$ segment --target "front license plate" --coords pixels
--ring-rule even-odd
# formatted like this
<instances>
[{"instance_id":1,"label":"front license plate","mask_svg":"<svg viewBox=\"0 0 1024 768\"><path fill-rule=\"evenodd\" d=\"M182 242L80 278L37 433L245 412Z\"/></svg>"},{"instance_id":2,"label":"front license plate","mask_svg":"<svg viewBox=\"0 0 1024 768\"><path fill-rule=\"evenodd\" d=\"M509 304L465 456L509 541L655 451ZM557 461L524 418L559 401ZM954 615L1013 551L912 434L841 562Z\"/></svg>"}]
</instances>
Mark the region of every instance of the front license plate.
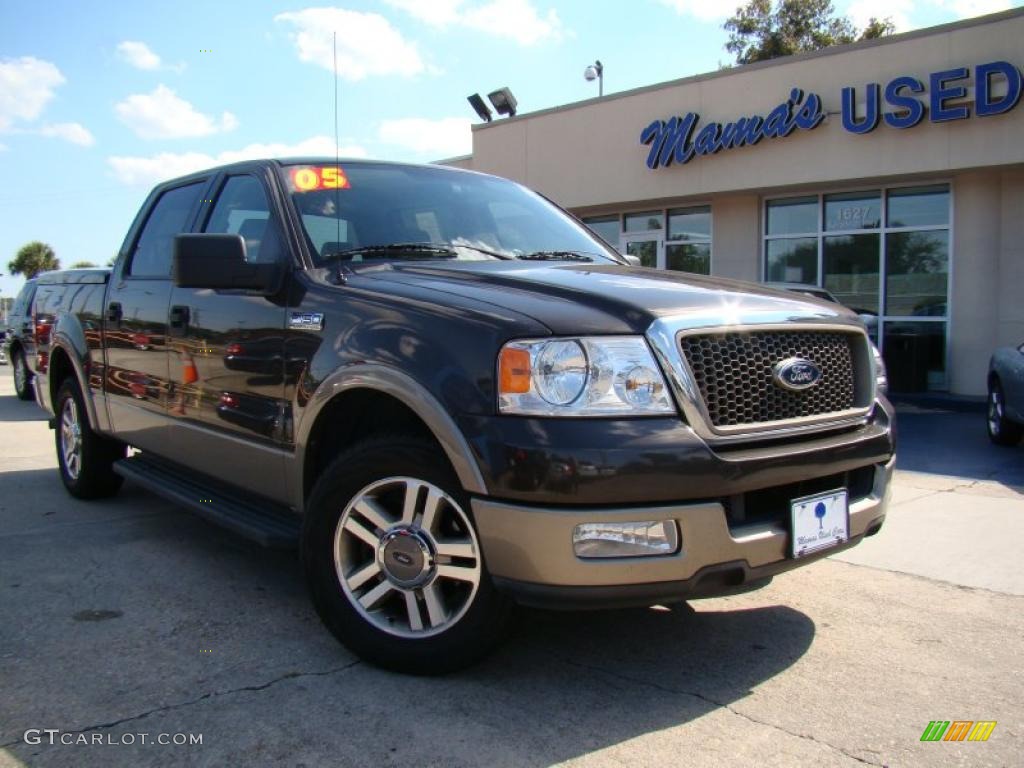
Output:
<instances>
[{"instance_id":1,"label":"front license plate","mask_svg":"<svg viewBox=\"0 0 1024 768\"><path fill-rule=\"evenodd\" d=\"M800 498L791 501L792 531L792 556L797 559L848 541L849 520L847 491L843 489Z\"/></svg>"}]
</instances>

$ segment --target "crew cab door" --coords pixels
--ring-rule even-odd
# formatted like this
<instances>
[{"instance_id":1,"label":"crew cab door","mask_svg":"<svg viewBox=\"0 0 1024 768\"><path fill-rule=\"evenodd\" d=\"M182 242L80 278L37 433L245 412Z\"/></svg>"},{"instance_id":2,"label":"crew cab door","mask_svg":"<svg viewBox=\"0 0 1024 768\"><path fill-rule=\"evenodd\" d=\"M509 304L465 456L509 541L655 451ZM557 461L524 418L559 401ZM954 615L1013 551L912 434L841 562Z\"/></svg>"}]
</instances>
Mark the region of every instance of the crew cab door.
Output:
<instances>
[{"instance_id":1,"label":"crew cab door","mask_svg":"<svg viewBox=\"0 0 1024 768\"><path fill-rule=\"evenodd\" d=\"M123 441L158 455L166 455L168 418L167 403L173 385L169 376L167 330L173 243L176 235L189 231L200 207L209 179L202 179L161 190L144 214L145 220L131 232L112 276L104 307L103 334L107 404L113 430Z\"/></svg>"},{"instance_id":2,"label":"crew cab door","mask_svg":"<svg viewBox=\"0 0 1024 768\"><path fill-rule=\"evenodd\" d=\"M286 500L281 432L284 420L284 342L285 306L280 299L242 290L219 290L173 287L168 313L171 378L181 382L168 404L175 426L171 436L172 458L206 474L234 483L243 478L246 490L280 501ZM245 241L247 261L263 263L288 261L288 251L266 171L260 169L251 172L219 176L214 182L212 200L197 223L197 232L240 234Z\"/></svg>"}]
</instances>

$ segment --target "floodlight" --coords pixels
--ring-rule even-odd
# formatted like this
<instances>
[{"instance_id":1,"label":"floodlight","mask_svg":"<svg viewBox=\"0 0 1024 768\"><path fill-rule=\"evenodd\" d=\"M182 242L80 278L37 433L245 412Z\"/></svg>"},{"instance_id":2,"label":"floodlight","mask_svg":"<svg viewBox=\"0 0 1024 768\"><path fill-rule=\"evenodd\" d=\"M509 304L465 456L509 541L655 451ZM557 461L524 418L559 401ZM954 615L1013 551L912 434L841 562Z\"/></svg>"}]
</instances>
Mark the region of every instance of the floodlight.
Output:
<instances>
[{"instance_id":1,"label":"floodlight","mask_svg":"<svg viewBox=\"0 0 1024 768\"><path fill-rule=\"evenodd\" d=\"M517 102L509 88L505 87L490 93L488 97L498 114L507 115L511 117L516 115Z\"/></svg>"},{"instance_id":2,"label":"floodlight","mask_svg":"<svg viewBox=\"0 0 1024 768\"><path fill-rule=\"evenodd\" d=\"M482 98L478 93L475 93L466 98L470 104L474 109L479 117L485 122L491 122L493 118L490 110Z\"/></svg>"}]
</instances>

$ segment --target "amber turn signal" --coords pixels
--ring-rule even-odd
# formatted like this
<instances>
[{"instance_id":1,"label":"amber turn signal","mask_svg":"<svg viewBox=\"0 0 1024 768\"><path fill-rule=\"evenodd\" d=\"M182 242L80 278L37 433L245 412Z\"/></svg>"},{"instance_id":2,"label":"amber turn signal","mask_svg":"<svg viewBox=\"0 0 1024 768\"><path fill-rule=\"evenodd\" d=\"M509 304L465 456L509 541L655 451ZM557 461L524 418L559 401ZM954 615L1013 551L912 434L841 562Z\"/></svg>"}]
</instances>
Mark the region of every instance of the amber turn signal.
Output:
<instances>
[{"instance_id":1,"label":"amber turn signal","mask_svg":"<svg viewBox=\"0 0 1024 768\"><path fill-rule=\"evenodd\" d=\"M523 394L530 392L531 378L530 354L528 350L511 347L504 347L501 352L499 358L499 390L501 394Z\"/></svg>"}]
</instances>

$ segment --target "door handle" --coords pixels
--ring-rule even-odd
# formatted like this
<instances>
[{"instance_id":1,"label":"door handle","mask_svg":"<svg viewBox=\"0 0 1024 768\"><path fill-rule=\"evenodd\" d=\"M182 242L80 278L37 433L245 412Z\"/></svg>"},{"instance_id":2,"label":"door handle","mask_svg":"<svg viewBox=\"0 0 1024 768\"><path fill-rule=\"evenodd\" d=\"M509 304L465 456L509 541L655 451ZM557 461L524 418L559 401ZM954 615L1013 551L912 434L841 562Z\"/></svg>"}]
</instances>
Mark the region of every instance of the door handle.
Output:
<instances>
[{"instance_id":1,"label":"door handle","mask_svg":"<svg viewBox=\"0 0 1024 768\"><path fill-rule=\"evenodd\" d=\"M121 302L111 302L108 306L106 317L106 320L110 323L120 323L123 315Z\"/></svg>"},{"instance_id":2,"label":"door handle","mask_svg":"<svg viewBox=\"0 0 1024 768\"><path fill-rule=\"evenodd\" d=\"M170 308L169 323L172 335L177 335L184 336L187 330L189 319L189 310L188 306L176 305Z\"/></svg>"}]
</instances>

